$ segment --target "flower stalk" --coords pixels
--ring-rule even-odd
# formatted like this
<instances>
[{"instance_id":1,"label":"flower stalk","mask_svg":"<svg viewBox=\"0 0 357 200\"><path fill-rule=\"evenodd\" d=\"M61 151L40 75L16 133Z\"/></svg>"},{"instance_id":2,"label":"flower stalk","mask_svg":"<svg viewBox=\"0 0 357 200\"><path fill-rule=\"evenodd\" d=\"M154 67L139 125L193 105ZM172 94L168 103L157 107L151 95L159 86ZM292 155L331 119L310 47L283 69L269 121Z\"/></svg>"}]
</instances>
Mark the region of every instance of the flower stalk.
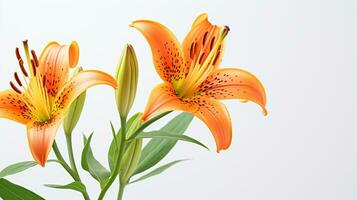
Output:
<instances>
[{"instance_id":1,"label":"flower stalk","mask_svg":"<svg viewBox=\"0 0 357 200\"><path fill-rule=\"evenodd\" d=\"M122 118L122 117L120 118L121 124L121 135L119 143L119 151L117 156L115 165L113 170L107 182L104 186L99 195L98 200L102 200L104 197L107 191L113 183L118 175L120 167L121 160L123 155L126 144L126 118Z\"/></svg>"}]
</instances>

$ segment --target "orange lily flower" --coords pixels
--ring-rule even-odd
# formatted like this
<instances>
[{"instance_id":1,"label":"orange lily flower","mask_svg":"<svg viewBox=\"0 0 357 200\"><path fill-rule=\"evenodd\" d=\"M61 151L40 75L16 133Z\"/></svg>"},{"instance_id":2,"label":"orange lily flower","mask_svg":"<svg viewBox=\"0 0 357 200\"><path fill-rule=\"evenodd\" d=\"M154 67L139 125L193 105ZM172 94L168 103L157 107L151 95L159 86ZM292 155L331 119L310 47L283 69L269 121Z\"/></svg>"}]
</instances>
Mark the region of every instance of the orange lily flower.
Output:
<instances>
[{"instance_id":1,"label":"orange lily flower","mask_svg":"<svg viewBox=\"0 0 357 200\"><path fill-rule=\"evenodd\" d=\"M0 92L0 117L9 119L20 123L26 125L29 146L34 159L42 166L44 166L53 143L58 129L64 117L65 112L73 100L74 100L83 92L90 87L100 84L106 84L115 88L117 85L116 81L109 75L100 71L92 70L82 71L75 76L69 79L69 69L77 66L79 55L79 48L77 43L73 42L69 45L61 45L56 42L49 43L44 49L38 59L34 50L29 51L28 43L24 40L23 44L28 68L26 69L18 48L16 48L16 54L19 64L21 73L14 72L14 81L10 82L11 89Z\"/></svg>"},{"instance_id":2,"label":"orange lily flower","mask_svg":"<svg viewBox=\"0 0 357 200\"><path fill-rule=\"evenodd\" d=\"M217 100L232 99L239 99L244 102L251 101L256 103L262 107L264 116L268 113L265 108L266 102L266 96L264 88L260 81L253 75L248 72L241 69L233 68L219 68L223 53L223 41L229 31L229 26L219 26L211 24L208 20L208 14L201 14L193 23L190 31L181 45L172 32L163 25L155 21L143 20L139 20L132 22L131 26L140 31L145 37L151 47L153 57L153 61L157 72L164 82L153 89L143 115L143 120L145 121L153 116L166 111L179 110L191 113L203 121L210 129L214 137L217 148L217 152L230 146L232 138L232 128L230 116L225 106Z\"/></svg>"}]
</instances>

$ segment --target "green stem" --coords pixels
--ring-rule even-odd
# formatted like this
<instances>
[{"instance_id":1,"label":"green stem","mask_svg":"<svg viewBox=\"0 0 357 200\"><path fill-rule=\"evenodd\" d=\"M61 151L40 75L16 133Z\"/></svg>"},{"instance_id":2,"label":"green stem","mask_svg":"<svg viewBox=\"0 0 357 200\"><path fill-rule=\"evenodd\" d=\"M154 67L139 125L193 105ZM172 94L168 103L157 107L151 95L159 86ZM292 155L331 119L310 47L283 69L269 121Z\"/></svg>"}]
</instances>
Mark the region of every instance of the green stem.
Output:
<instances>
[{"instance_id":1,"label":"green stem","mask_svg":"<svg viewBox=\"0 0 357 200\"><path fill-rule=\"evenodd\" d=\"M76 165L74 157L72 141L72 137L71 134L66 134L66 139L68 154L70 160L70 164L73 171L75 173L79 180L80 180L80 178Z\"/></svg>"},{"instance_id":2,"label":"green stem","mask_svg":"<svg viewBox=\"0 0 357 200\"><path fill-rule=\"evenodd\" d=\"M126 185L124 184L120 184L119 186L119 190L117 200L122 200L123 194L124 194L124 190Z\"/></svg>"},{"instance_id":3,"label":"green stem","mask_svg":"<svg viewBox=\"0 0 357 200\"><path fill-rule=\"evenodd\" d=\"M126 117L122 118L121 116L121 134L122 134L120 138L119 149L118 156L117 156L115 165L110 177L109 178L109 179L104 186L98 198L98 200L102 200L104 197L107 191L115 180L118 175L121 159L125 148L126 126Z\"/></svg>"},{"instance_id":4,"label":"green stem","mask_svg":"<svg viewBox=\"0 0 357 200\"><path fill-rule=\"evenodd\" d=\"M64 159L57 145L56 141L54 141L53 145L53 149L56 156L62 166L70 175L73 179L76 179L76 176L70 167Z\"/></svg>"},{"instance_id":5,"label":"green stem","mask_svg":"<svg viewBox=\"0 0 357 200\"><path fill-rule=\"evenodd\" d=\"M53 146L52 145L55 154L57 158L62 166L70 175L75 181L77 181L81 182L80 178L79 177L71 168L64 159L57 145L56 141L54 141ZM88 191L83 191L85 192L81 192L84 199L86 200L90 200L90 198L87 192Z\"/></svg>"},{"instance_id":6,"label":"green stem","mask_svg":"<svg viewBox=\"0 0 357 200\"><path fill-rule=\"evenodd\" d=\"M158 120L170 113L173 111L168 111L163 113L162 113L152 118L141 125L128 139L128 140L132 140L146 128L153 123Z\"/></svg>"}]
</instances>

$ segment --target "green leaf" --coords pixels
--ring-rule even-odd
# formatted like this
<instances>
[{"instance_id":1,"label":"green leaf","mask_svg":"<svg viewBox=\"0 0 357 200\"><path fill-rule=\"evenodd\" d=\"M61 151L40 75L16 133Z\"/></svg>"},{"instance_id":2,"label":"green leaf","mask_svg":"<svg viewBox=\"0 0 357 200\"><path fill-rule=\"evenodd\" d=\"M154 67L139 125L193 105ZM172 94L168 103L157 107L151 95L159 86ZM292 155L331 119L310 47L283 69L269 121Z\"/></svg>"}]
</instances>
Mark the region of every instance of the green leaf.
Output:
<instances>
[{"instance_id":1,"label":"green leaf","mask_svg":"<svg viewBox=\"0 0 357 200\"><path fill-rule=\"evenodd\" d=\"M102 188L110 176L110 172L97 160L94 157L90 144L93 134L93 133L89 136L88 140L84 135L84 144L85 144L84 148L82 152L82 158L81 162L82 168L90 173L93 178L97 180Z\"/></svg>"},{"instance_id":2,"label":"green leaf","mask_svg":"<svg viewBox=\"0 0 357 200\"><path fill-rule=\"evenodd\" d=\"M203 144L195 139L185 135L175 135L175 133L166 131L161 131L161 130L159 131L143 132L136 137L137 138L159 138L164 139L177 141L178 140L184 141L196 144L201 146L209 150L208 147Z\"/></svg>"},{"instance_id":3,"label":"green leaf","mask_svg":"<svg viewBox=\"0 0 357 200\"><path fill-rule=\"evenodd\" d=\"M113 136L113 139L110 146L108 153L108 161L111 172L112 171L114 167L115 163L115 159L116 159L119 148L119 144L118 144L121 138L121 128L116 134L115 131L113 124L111 122L111 128ZM127 123L128 133L129 133L133 132L134 124L137 125L134 122L138 121L138 119L141 115L141 113L137 113L131 117L128 121ZM115 134L115 138L114 136Z\"/></svg>"},{"instance_id":4,"label":"green leaf","mask_svg":"<svg viewBox=\"0 0 357 200\"><path fill-rule=\"evenodd\" d=\"M178 160L171 162L164 165L160 167L139 178L134 181L130 182L130 184L133 183L141 181L153 176L157 175L163 172L167 169L176 164L183 161L187 161L185 160Z\"/></svg>"},{"instance_id":5,"label":"green leaf","mask_svg":"<svg viewBox=\"0 0 357 200\"><path fill-rule=\"evenodd\" d=\"M68 189L73 190L84 193L86 192L86 188L85 185L80 182L76 181L69 184L65 185L48 184L45 184L46 188L47 187L58 189Z\"/></svg>"},{"instance_id":6,"label":"green leaf","mask_svg":"<svg viewBox=\"0 0 357 200\"><path fill-rule=\"evenodd\" d=\"M22 162L16 163L8 166L1 171L0 174L0 178L3 178L7 176L19 173L33 167L37 165L38 164L34 161L24 161ZM49 160L46 162L59 162L56 160Z\"/></svg>"},{"instance_id":7,"label":"green leaf","mask_svg":"<svg viewBox=\"0 0 357 200\"><path fill-rule=\"evenodd\" d=\"M154 166L166 156L176 144L177 140L157 138L152 138L147 144L144 148L142 152L139 164L134 174L140 173ZM193 118L191 114L183 112L177 116L167 123L164 127L159 130L169 132L175 135L182 135L187 129Z\"/></svg>"},{"instance_id":8,"label":"green leaf","mask_svg":"<svg viewBox=\"0 0 357 200\"><path fill-rule=\"evenodd\" d=\"M0 178L0 197L4 200L44 200L44 198L25 188L21 186L14 184L7 180L2 178L1 180Z\"/></svg>"},{"instance_id":9,"label":"green leaf","mask_svg":"<svg viewBox=\"0 0 357 200\"><path fill-rule=\"evenodd\" d=\"M11 175L27 170L27 169L35 166L38 164L34 161L24 161L22 162L21 162L10 165L2 170L0 173L0 178L2 178Z\"/></svg>"}]
</instances>

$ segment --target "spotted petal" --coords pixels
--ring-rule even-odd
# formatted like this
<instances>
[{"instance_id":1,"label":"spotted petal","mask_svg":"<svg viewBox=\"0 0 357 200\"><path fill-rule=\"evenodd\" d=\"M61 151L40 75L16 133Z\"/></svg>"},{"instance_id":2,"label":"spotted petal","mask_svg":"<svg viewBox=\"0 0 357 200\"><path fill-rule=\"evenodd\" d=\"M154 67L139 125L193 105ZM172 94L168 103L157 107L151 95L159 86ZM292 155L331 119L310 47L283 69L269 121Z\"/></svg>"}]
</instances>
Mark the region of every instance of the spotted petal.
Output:
<instances>
[{"instance_id":1,"label":"spotted petal","mask_svg":"<svg viewBox=\"0 0 357 200\"><path fill-rule=\"evenodd\" d=\"M219 100L226 99L239 99L245 101L251 101L256 103L262 107L264 115L268 114L265 107L266 105L266 96L264 87L261 83L255 76L248 72L241 69L235 68L223 68L216 70L208 77L206 81L201 84L196 93L196 95L211 97Z\"/></svg>"},{"instance_id":2,"label":"spotted petal","mask_svg":"<svg viewBox=\"0 0 357 200\"><path fill-rule=\"evenodd\" d=\"M57 95L55 99L55 110L60 111L58 110L62 110L65 111L72 102L82 93L89 88L95 86L95 85L104 84L109 85L115 88L117 87L117 83L115 79L110 75L106 73L100 71L94 70L84 70L79 73L73 77L70 81L66 83Z\"/></svg>"},{"instance_id":3,"label":"spotted petal","mask_svg":"<svg viewBox=\"0 0 357 200\"><path fill-rule=\"evenodd\" d=\"M153 61L157 72L164 81L170 83L175 80L179 80L184 76L188 69L186 65L184 65L183 60L183 55L180 44L173 33L170 30L160 23L148 20L136 20L130 25L138 30L144 35L151 47L153 57Z\"/></svg>"},{"instance_id":4,"label":"spotted petal","mask_svg":"<svg viewBox=\"0 0 357 200\"><path fill-rule=\"evenodd\" d=\"M6 90L1 92L0 93L0 116L1 118L5 118L24 124L28 123L32 118L31 112L28 108L28 107L23 100L23 95L19 94L12 90Z\"/></svg>"},{"instance_id":5,"label":"spotted petal","mask_svg":"<svg viewBox=\"0 0 357 200\"><path fill-rule=\"evenodd\" d=\"M186 99L181 99L176 96L174 89L170 86L166 84L160 84L153 90L151 94L145 111L143 114L143 120L145 121L154 116L160 113L167 111L176 110L180 110L191 113L200 119L208 126L212 133L216 141L217 151L228 148L231 142L232 136L232 129L229 114L226 109L224 105L220 103L216 100L203 97L198 97Z\"/></svg>"},{"instance_id":6,"label":"spotted petal","mask_svg":"<svg viewBox=\"0 0 357 200\"><path fill-rule=\"evenodd\" d=\"M56 42L52 42L47 45L42 52L39 59L39 65L38 69L40 73L45 81L45 87L47 90L50 97L55 97L60 88L64 85L67 80L68 82L69 72L69 68L77 65L79 57L79 48L77 43L74 41L69 45L61 45Z\"/></svg>"},{"instance_id":7,"label":"spotted petal","mask_svg":"<svg viewBox=\"0 0 357 200\"><path fill-rule=\"evenodd\" d=\"M33 157L36 162L42 166L44 166L47 160L49 153L51 149L58 129L63 119L63 115L61 114L57 114L52 116L52 118L47 121L43 122L33 122L28 124L27 127L27 133L29 146Z\"/></svg>"},{"instance_id":8,"label":"spotted petal","mask_svg":"<svg viewBox=\"0 0 357 200\"><path fill-rule=\"evenodd\" d=\"M196 61L202 64L206 59L210 53L213 48L214 44L217 42L219 37L220 37L221 31L223 27L214 25L208 21L208 15L205 13L198 16L194 22L189 32L183 42L182 45L185 61L187 63L196 62ZM213 66L218 66L221 61L223 54L223 42L218 49L218 51L213 61Z\"/></svg>"}]
</instances>

